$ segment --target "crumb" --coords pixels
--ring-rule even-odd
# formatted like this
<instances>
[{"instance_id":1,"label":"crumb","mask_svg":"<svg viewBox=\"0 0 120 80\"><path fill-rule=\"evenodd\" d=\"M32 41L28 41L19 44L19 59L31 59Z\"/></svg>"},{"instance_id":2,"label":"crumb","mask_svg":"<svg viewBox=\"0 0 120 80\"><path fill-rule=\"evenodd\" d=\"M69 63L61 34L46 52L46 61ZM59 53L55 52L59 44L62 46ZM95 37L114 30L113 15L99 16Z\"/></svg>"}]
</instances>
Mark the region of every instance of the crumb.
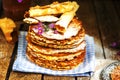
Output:
<instances>
[{"instance_id":1,"label":"crumb","mask_svg":"<svg viewBox=\"0 0 120 80\"><path fill-rule=\"evenodd\" d=\"M116 66L112 71L110 75L112 80L120 80L120 65L118 66Z\"/></svg>"},{"instance_id":2,"label":"crumb","mask_svg":"<svg viewBox=\"0 0 120 80\"><path fill-rule=\"evenodd\" d=\"M7 17L0 19L0 27L7 41L10 42L12 41L12 38L11 34L16 26L15 22L11 19L9 18L5 18Z\"/></svg>"}]
</instances>

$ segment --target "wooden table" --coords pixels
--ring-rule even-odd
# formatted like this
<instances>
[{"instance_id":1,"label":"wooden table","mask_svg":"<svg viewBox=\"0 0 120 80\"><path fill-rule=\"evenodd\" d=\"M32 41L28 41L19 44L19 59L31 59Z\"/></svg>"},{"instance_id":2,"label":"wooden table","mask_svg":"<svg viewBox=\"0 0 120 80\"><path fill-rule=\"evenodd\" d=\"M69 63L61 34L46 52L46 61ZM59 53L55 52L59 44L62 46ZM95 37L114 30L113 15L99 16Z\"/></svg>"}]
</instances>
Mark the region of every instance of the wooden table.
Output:
<instances>
[{"instance_id":1,"label":"wooden table","mask_svg":"<svg viewBox=\"0 0 120 80\"><path fill-rule=\"evenodd\" d=\"M76 0L80 5L80 7L78 11L77 10L77 15L82 22L83 22L83 26L85 29L87 34L94 37L95 43L95 47L96 65L95 72L93 76L87 77L72 77L54 76L42 74L26 73L16 72L12 71L12 66L16 55L17 54L12 52L16 52L16 45L14 44L7 43L1 30L0 33L0 80L99 80L99 75L102 69L109 64L115 61L116 61L120 60L120 54L119 56L117 55L116 54L118 50L113 49L108 45L114 41L120 40L120 1L118 0ZM50 3L55 0L46 0L42 2L40 3L42 4ZM18 28L20 26L20 22L16 22ZM57 0L60 1L65 1L63 0Z\"/></svg>"}]
</instances>

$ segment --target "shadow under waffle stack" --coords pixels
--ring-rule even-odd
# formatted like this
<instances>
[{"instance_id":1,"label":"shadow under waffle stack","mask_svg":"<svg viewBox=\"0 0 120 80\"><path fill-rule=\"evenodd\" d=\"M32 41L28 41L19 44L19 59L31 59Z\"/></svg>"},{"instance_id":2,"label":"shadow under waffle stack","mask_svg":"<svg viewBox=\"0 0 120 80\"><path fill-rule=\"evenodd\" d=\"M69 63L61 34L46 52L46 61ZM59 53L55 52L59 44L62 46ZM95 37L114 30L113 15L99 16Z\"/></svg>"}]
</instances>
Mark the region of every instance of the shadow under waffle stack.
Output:
<instances>
[{"instance_id":1,"label":"shadow under waffle stack","mask_svg":"<svg viewBox=\"0 0 120 80\"><path fill-rule=\"evenodd\" d=\"M29 60L39 65L39 66L55 70L69 70L74 68L84 61L85 56L86 52L85 32L83 27L82 27L81 23L78 19L74 18L70 23L64 34L56 33L56 34L54 33L50 30L46 32L44 32L40 35L41 34L38 34L36 30L37 26L33 24L31 25L30 25L28 33L26 38L27 40L28 41L26 54Z\"/></svg>"}]
</instances>

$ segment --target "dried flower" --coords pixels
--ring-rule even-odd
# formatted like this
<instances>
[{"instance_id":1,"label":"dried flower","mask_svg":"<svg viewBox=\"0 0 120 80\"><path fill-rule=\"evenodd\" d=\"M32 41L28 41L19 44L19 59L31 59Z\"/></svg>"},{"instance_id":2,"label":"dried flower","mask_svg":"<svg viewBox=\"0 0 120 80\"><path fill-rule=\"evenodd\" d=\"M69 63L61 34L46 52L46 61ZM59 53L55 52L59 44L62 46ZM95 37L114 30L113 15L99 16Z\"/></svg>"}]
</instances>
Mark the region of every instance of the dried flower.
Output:
<instances>
[{"instance_id":1,"label":"dried flower","mask_svg":"<svg viewBox=\"0 0 120 80\"><path fill-rule=\"evenodd\" d=\"M44 32L44 29L41 27L39 27L38 32L39 36L40 35Z\"/></svg>"},{"instance_id":2,"label":"dried flower","mask_svg":"<svg viewBox=\"0 0 120 80\"><path fill-rule=\"evenodd\" d=\"M44 32L48 32L50 29L54 31L53 32L54 34L58 34L58 32L55 28L55 23L51 23L49 24L45 23L47 24L40 22L37 24L35 24L33 30L34 32L39 34L40 35Z\"/></svg>"},{"instance_id":3,"label":"dried flower","mask_svg":"<svg viewBox=\"0 0 120 80\"><path fill-rule=\"evenodd\" d=\"M58 34L58 31L56 30L54 30L54 34Z\"/></svg>"},{"instance_id":4,"label":"dried flower","mask_svg":"<svg viewBox=\"0 0 120 80\"><path fill-rule=\"evenodd\" d=\"M52 23L48 25L50 29L51 28L55 28L55 23Z\"/></svg>"},{"instance_id":5,"label":"dried flower","mask_svg":"<svg viewBox=\"0 0 120 80\"><path fill-rule=\"evenodd\" d=\"M37 26L38 26L38 34L41 35L44 31L44 27L42 23L43 22L39 22Z\"/></svg>"},{"instance_id":6,"label":"dried flower","mask_svg":"<svg viewBox=\"0 0 120 80\"><path fill-rule=\"evenodd\" d=\"M117 41L112 43L111 42L110 47L117 49L120 49L120 41Z\"/></svg>"},{"instance_id":7,"label":"dried flower","mask_svg":"<svg viewBox=\"0 0 120 80\"><path fill-rule=\"evenodd\" d=\"M38 33L40 36L44 31L44 27L42 23L40 21L38 24L34 25L33 31L36 33Z\"/></svg>"}]
</instances>

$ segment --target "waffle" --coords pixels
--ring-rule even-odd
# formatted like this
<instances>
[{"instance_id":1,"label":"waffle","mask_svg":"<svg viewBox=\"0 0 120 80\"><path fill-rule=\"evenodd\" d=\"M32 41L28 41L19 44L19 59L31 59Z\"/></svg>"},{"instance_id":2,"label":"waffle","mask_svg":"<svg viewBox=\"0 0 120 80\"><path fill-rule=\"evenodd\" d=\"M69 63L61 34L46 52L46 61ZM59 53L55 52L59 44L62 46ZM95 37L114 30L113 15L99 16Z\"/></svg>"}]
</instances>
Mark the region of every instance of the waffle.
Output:
<instances>
[{"instance_id":1,"label":"waffle","mask_svg":"<svg viewBox=\"0 0 120 80\"><path fill-rule=\"evenodd\" d=\"M25 14L25 18L24 20L25 22L30 24L27 36L26 35L27 44L26 53L28 60L42 67L54 70L69 70L74 68L83 63L86 53L86 47L85 34L85 30L82 26L82 21L80 21L77 17L75 12L76 12L79 6L75 1L71 2L72 1L67 1L69 2L57 3L59 2L44 6L39 6L31 7L29 11L26 13ZM56 8L57 10L59 6L59 11L56 11ZM69 5L69 9L68 7ZM61 6L61 10L60 8ZM50 19L51 18L53 19Z\"/></svg>"},{"instance_id":2,"label":"waffle","mask_svg":"<svg viewBox=\"0 0 120 80\"><path fill-rule=\"evenodd\" d=\"M26 54L28 59L34 63L42 67L43 67L54 70L68 70L72 69L76 67L81 63L84 61L85 53L85 51L82 51L80 55L76 57L73 58L75 59L61 61L51 60L47 60L43 58L36 56L35 56L30 52L28 50L27 54Z\"/></svg>"}]
</instances>

